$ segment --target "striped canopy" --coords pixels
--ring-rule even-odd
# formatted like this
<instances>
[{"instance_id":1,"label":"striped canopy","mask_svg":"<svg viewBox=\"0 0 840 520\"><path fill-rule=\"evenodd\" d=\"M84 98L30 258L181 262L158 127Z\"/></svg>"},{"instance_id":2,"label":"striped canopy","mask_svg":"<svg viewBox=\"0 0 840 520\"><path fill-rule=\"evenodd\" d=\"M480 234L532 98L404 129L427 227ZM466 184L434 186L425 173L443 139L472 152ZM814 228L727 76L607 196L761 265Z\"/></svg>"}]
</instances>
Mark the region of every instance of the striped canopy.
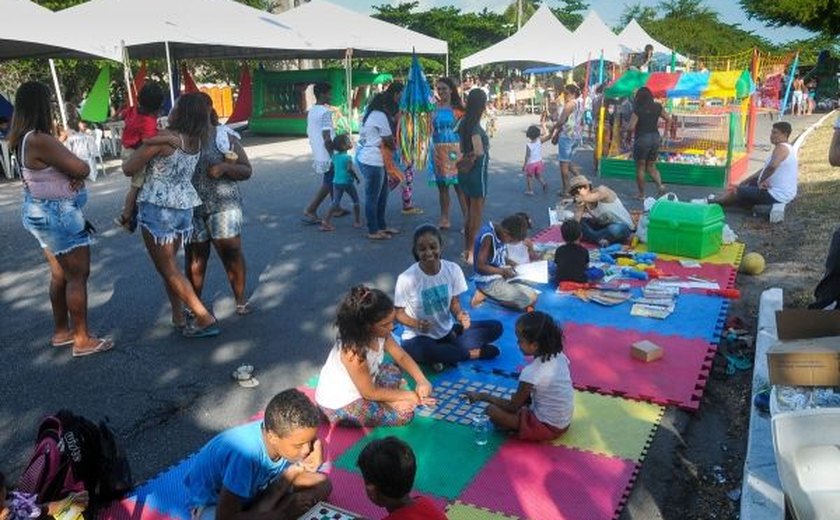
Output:
<instances>
[{"instance_id":1,"label":"striped canopy","mask_svg":"<svg viewBox=\"0 0 840 520\"><path fill-rule=\"evenodd\" d=\"M645 86L650 89L655 97L660 98L668 97L673 98L680 97L703 98L730 98L743 99L754 93L755 85L748 71L694 72L676 72L672 73L662 72L648 73L630 69L605 90L605 97L616 98L632 96L638 88Z\"/></svg>"}]
</instances>

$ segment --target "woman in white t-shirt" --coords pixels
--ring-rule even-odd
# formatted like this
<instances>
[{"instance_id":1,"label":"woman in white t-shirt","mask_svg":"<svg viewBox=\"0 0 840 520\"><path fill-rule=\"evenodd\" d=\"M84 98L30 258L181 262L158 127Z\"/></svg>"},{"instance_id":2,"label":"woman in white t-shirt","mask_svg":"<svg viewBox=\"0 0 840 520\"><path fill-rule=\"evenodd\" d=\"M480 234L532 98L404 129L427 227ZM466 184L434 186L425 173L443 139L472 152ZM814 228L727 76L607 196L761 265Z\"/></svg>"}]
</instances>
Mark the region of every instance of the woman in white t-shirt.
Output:
<instances>
[{"instance_id":1,"label":"woman in white t-shirt","mask_svg":"<svg viewBox=\"0 0 840 520\"><path fill-rule=\"evenodd\" d=\"M402 336L402 347L418 363L430 364L437 370L442 370L444 366L471 359L490 359L499 356L500 350L491 343L501 336L503 328L501 322L494 320L471 321L469 314L461 308L459 296L467 290L467 284L461 269L456 263L441 259L442 241L438 228L430 224L424 224L417 228L414 234L412 252L417 262L400 274L396 282L395 295L396 320L405 326Z\"/></svg>"},{"instance_id":2,"label":"woman in white t-shirt","mask_svg":"<svg viewBox=\"0 0 840 520\"><path fill-rule=\"evenodd\" d=\"M357 157L362 175L365 180L365 214L368 230L368 239L379 240L389 239L393 235L399 233L396 229L387 227L385 220L385 214L389 190L387 182L381 148L382 144L391 149L396 148L387 115L387 94L381 93L376 95L369 105L359 132L359 149L357 153Z\"/></svg>"},{"instance_id":3,"label":"woman in white t-shirt","mask_svg":"<svg viewBox=\"0 0 840 520\"><path fill-rule=\"evenodd\" d=\"M569 429L574 410L573 389L568 359L563 352L563 331L547 313L535 311L521 315L516 324L516 334L519 347L524 355L533 357L533 361L522 370L517 390L510 399L497 397L481 392L466 392L466 396L471 402L482 401L490 403L486 412L492 422L500 428L516 431L519 439L531 441L544 441L558 438Z\"/></svg>"}]
</instances>

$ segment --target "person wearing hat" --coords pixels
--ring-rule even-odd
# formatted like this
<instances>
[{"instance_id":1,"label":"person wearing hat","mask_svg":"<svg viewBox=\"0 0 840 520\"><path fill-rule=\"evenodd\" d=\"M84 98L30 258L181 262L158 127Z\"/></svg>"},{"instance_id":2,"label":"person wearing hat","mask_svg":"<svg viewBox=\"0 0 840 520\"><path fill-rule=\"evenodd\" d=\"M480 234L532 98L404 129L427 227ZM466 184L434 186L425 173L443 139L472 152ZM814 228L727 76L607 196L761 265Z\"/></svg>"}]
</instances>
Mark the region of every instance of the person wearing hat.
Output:
<instances>
[{"instance_id":1,"label":"person wearing hat","mask_svg":"<svg viewBox=\"0 0 840 520\"><path fill-rule=\"evenodd\" d=\"M575 219L580 222L584 239L589 242L604 246L614 243L621 243L626 241L630 236L635 228L634 223L630 214L613 190L604 185L593 187L588 178L583 175L576 175L570 181L569 194L574 198L575 206Z\"/></svg>"}]
</instances>

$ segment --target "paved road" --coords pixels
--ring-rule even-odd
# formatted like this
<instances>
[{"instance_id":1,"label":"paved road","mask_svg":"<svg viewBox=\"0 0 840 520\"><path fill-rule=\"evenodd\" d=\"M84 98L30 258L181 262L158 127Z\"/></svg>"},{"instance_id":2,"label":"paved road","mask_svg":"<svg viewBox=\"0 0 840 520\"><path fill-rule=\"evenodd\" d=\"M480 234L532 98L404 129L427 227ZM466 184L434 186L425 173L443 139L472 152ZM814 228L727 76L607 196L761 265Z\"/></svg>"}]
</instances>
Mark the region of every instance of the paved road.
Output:
<instances>
[{"instance_id":1,"label":"paved road","mask_svg":"<svg viewBox=\"0 0 840 520\"><path fill-rule=\"evenodd\" d=\"M256 312L242 318L233 314L233 302L217 258L212 261L204 296L222 323L221 337L191 341L172 333L164 291L138 236L115 231L110 220L117 214L129 181L117 173L91 184L86 216L100 229L98 243L92 248L92 273L89 286L90 322L94 331L114 337L117 346L111 353L73 360L68 349L50 348L51 320L47 291L49 274L36 242L20 225L20 186L17 182L0 184L0 342L5 360L0 381L0 468L16 476L30 451L39 418L64 406L92 418L108 415L126 445L137 481L148 479L192 452L220 430L243 421L262 408L275 392L304 382L317 371L335 336L331 325L337 300L350 285L365 282L392 292L396 276L412 262L409 245L411 230L421 222L437 220L437 195L420 180L415 191L418 205L428 210L425 216L400 216L398 197L391 196L388 223L405 231L389 242L370 242L345 219L336 219L337 233L324 233L300 223L298 216L317 184L310 171L308 145L304 139L248 138L246 147L256 170L252 179L242 185L245 197L246 222L243 237L249 272L248 289ZM527 126L536 122L536 116L500 117L499 131L492 142L490 191L486 215L494 220L516 211L529 211L538 229L548 225L547 208L554 204L554 195L524 197L524 180L519 176ZM242 362L254 365L261 385L254 389L241 389L230 380L230 372ZM461 234L448 232L445 256L453 260L461 250ZM554 154L548 148L550 195L560 186ZM683 198L706 195L709 188L672 187ZM632 182L610 182L625 196L633 192ZM579 152L578 161L591 172L591 152ZM768 130L759 128L758 144L767 144Z\"/></svg>"}]
</instances>

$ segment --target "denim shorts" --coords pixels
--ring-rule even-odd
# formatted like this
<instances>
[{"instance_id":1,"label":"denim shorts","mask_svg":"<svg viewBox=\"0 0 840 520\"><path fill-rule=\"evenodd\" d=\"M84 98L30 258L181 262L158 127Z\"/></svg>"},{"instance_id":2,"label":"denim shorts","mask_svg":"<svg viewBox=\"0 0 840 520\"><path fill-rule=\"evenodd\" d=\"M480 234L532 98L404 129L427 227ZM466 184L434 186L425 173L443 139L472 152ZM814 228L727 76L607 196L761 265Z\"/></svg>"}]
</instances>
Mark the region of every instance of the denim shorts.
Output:
<instances>
[{"instance_id":1,"label":"denim shorts","mask_svg":"<svg viewBox=\"0 0 840 520\"><path fill-rule=\"evenodd\" d=\"M508 304L514 306L519 309L524 309L535 301L537 297L536 293L532 288L520 283L512 283L502 278L498 278L490 281L476 284L477 288L483 292L486 296L503 304Z\"/></svg>"},{"instance_id":2,"label":"denim shorts","mask_svg":"<svg viewBox=\"0 0 840 520\"><path fill-rule=\"evenodd\" d=\"M206 215L201 216L193 215L193 231L190 240L192 243L204 242L211 240L225 239L237 237L241 234L243 219L243 213L241 208L233 208Z\"/></svg>"},{"instance_id":3,"label":"denim shorts","mask_svg":"<svg viewBox=\"0 0 840 520\"><path fill-rule=\"evenodd\" d=\"M78 193L75 198L52 200L34 198L26 191L22 208L22 224L38 241L42 248L56 255L65 254L78 247L88 246L93 242L86 228L86 222L81 209L87 203L87 192L83 190Z\"/></svg>"},{"instance_id":4,"label":"denim shorts","mask_svg":"<svg viewBox=\"0 0 840 520\"><path fill-rule=\"evenodd\" d=\"M332 209L336 210L340 208L340 202L345 192L351 199L354 206L358 206L360 202L359 196L356 188L354 184L351 183L347 184L333 184L332 196L333 195Z\"/></svg>"},{"instance_id":5,"label":"denim shorts","mask_svg":"<svg viewBox=\"0 0 840 520\"><path fill-rule=\"evenodd\" d=\"M152 235L156 244L167 244L179 239L185 242L189 240L193 230L193 209L178 209L162 207L146 202L139 202L138 207L138 224Z\"/></svg>"},{"instance_id":6,"label":"denim shorts","mask_svg":"<svg viewBox=\"0 0 840 520\"><path fill-rule=\"evenodd\" d=\"M558 158L559 162L571 162L578 144L578 139L562 136L558 140Z\"/></svg>"},{"instance_id":7,"label":"denim shorts","mask_svg":"<svg viewBox=\"0 0 840 520\"><path fill-rule=\"evenodd\" d=\"M653 162L657 160L661 141L661 137L658 132L654 133L652 132L636 136L633 147L633 157L634 161L638 161Z\"/></svg>"}]
</instances>

